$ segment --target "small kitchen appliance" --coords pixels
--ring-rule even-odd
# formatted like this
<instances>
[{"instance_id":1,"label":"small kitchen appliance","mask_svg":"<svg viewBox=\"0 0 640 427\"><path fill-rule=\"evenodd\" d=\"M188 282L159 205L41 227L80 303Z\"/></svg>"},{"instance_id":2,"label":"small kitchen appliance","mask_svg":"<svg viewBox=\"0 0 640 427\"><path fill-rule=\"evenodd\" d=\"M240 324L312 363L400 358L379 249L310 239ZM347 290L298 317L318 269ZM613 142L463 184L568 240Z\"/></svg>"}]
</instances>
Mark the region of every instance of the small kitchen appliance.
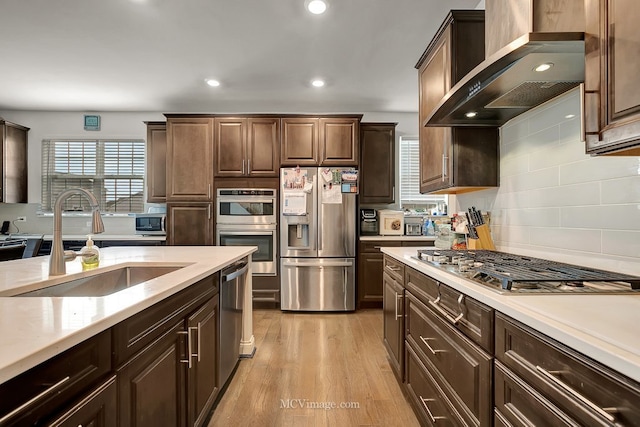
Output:
<instances>
[{"instance_id":1,"label":"small kitchen appliance","mask_svg":"<svg viewBox=\"0 0 640 427\"><path fill-rule=\"evenodd\" d=\"M391 210L385 209L387 210L378 210L379 220L379 235L404 235L404 212L400 211Z\"/></svg>"},{"instance_id":2,"label":"small kitchen appliance","mask_svg":"<svg viewBox=\"0 0 640 427\"><path fill-rule=\"evenodd\" d=\"M422 235L422 230L423 218L420 216L404 216L405 230L405 236L418 236Z\"/></svg>"},{"instance_id":3,"label":"small kitchen appliance","mask_svg":"<svg viewBox=\"0 0 640 427\"><path fill-rule=\"evenodd\" d=\"M360 209L360 235L365 236L378 235L378 220L377 213L375 209L364 209Z\"/></svg>"}]
</instances>

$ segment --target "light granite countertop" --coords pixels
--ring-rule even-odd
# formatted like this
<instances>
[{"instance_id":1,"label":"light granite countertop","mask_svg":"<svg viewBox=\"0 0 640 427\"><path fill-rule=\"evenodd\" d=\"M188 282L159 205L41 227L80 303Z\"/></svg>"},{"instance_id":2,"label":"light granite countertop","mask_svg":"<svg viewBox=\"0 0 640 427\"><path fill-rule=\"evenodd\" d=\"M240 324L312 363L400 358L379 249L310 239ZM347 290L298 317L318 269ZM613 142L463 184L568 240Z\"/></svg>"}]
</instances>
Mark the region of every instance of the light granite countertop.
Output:
<instances>
[{"instance_id":1,"label":"light granite countertop","mask_svg":"<svg viewBox=\"0 0 640 427\"><path fill-rule=\"evenodd\" d=\"M640 382L640 341L636 326L640 323L640 295L568 294L525 295L521 294L501 294L468 280L444 271L413 258L416 254L416 247L382 247L382 252L427 275L517 320L583 354L635 380Z\"/></svg>"},{"instance_id":2,"label":"light granite countertop","mask_svg":"<svg viewBox=\"0 0 640 427\"><path fill-rule=\"evenodd\" d=\"M243 247L191 246L184 247L166 246L134 246L125 248L101 248L100 266L94 270L82 271L79 258L66 264L67 275L48 277L49 256L0 262L0 384L71 347L170 296L257 250L254 246ZM162 266L184 266L180 269L104 297L11 297L47 285L59 283L127 265Z\"/></svg>"}]
</instances>

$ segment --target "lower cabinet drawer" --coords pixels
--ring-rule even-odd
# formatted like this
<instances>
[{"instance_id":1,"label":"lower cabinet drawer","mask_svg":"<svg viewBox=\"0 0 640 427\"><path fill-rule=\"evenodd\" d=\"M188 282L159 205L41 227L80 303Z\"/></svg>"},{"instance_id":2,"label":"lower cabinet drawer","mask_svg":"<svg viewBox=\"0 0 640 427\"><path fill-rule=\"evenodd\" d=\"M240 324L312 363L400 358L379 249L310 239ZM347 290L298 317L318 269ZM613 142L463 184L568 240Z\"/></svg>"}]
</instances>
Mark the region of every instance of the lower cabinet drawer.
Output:
<instances>
[{"instance_id":1,"label":"lower cabinet drawer","mask_svg":"<svg viewBox=\"0 0 640 427\"><path fill-rule=\"evenodd\" d=\"M496 314L496 344L495 357L511 371L541 393L547 399L582 425L640 425L640 384L635 382L543 335L501 314Z\"/></svg>"},{"instance_id":2,"label":"lower cabinet drawer","mask_svg":"<svg viewBox=\"0 0 640 427\"><path fill-rule=\"evenodd\" d=\"M447 398L425 366L421 362L416 353L410 345L406 345L406 386L408 395L416 413L420 419L422 425L453 426L462 424L459 416L455 412Z\"/></svg>"},{"instance_id":3,"label":"lower cabinet drawer","mask_svg":"<svg viewBox=\"0 0 640 427\"><path fill-rule=\"evenodd\" d=\"M525 427L532 426L579 426L580 424L574 421L541 395L512 373L496 360L495 367L495 394L496 418L500 421L495 423L496 426L503 425L521 426Z\"/></svg>"},{"instance_id":4,"label":"lower cabinet drawer","mask_svg":"<svg viewBox=\"0 0 640 427\"><path fill-rule=\"evenodd\" d=\"M492 357L450 325L440 318L409 292L406 292L407 300L406 308L407 312L406 325L407 341L417 349L418 354L425 358L425 365L434 367L436 379L469 425L490 425L493 417L493 410L491 386L492 382Z\"/></svg>"},{"instance_id":5,"label":"lower cabinet drawer","mask_svg":"<svg viewBox=\"0 0 640 427\"><path fill-rule=\"evenodd\" d=\"M113 427L117 426L117 392L115 375L90 393L62 415L47 425L51 427L77 427L75 426Z\"/></svg>"}]
</instances>

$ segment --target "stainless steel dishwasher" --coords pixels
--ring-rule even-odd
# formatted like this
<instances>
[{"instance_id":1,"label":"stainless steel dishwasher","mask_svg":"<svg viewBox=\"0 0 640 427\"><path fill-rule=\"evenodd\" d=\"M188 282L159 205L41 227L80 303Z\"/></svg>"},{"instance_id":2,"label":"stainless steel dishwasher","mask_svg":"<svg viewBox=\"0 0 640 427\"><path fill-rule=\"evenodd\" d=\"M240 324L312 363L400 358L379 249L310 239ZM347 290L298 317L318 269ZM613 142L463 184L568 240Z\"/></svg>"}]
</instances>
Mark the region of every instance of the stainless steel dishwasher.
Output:
<instances>
[{"instance_id":1,"label":"stainless steel dishwasher","mask_svg":"<svg viewBox=\"0 0 640 427\"><path fill-rule=\"evenodd\" d=\"M225 385L239 360L240 348L240 342L242 334L242 318L245 282L248 268L248 260L245 258L222 270L220 277L219 305L220 317L218 338L219 352L218 369L221 388Z\"/></svg>"}]
</instances>

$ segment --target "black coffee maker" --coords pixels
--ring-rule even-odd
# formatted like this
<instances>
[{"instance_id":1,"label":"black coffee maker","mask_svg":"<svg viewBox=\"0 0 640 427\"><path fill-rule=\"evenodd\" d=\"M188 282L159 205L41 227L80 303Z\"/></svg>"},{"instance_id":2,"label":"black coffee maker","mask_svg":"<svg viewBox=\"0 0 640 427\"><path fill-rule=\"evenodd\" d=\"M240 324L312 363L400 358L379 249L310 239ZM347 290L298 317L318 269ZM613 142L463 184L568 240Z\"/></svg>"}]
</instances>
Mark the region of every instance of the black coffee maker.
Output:
<instances>
[{"instance_id":1,"label":"black coffee maker","mask_svg":"<svg viewBox=\"0 0 640 427\"><path fill-rule=\"evenodd\" d=\"M378 224L377 211L374 209L360 209L360 235L365 236L378 235Z\"/></svg>"}]
</instances>

